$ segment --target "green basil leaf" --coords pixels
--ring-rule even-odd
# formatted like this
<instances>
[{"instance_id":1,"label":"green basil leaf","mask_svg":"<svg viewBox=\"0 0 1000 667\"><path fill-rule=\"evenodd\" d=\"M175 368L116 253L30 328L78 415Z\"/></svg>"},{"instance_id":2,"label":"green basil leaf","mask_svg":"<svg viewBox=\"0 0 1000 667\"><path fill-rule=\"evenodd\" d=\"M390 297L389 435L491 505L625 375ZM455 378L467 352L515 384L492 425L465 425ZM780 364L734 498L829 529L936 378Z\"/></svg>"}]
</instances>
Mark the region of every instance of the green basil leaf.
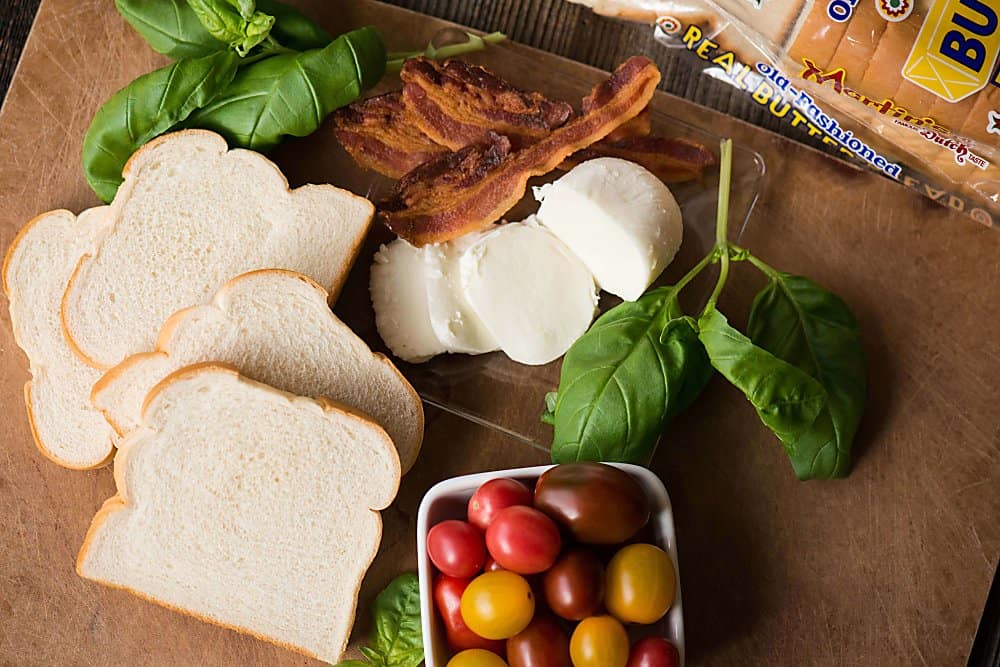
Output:
<instances>
[{"instance_id":1,"label":"green basil leaf","mask_svg":"<svg viewBox=\"0 0 1000 667\"><path fill-rule=\"evenodd\" d=\"M412 573L406 573L393 580L376 598L374 605L375 634L374 651L384 659L384 664L393 667L417 667L424 659L420 613L420 595L418 577Z\"/></svg>"},{"instance_id":2,"label":"green basil leaf","mask_svg":"<svg viewBox=\"0 0 1000 667\"><path fill-rule=\"evenodd\" d=\"M771 276L770 282L754 299L747 329L750 341L819 381L828 394L828 415L824 416L823 432L828 440L811 446L823 448L819 458L825 463L817 468L832 477L844 476L849 471L851 446L864 408L866 393L866 377L864 353L857 324L846 304L836 296L805 277L779 272Z\"/></svg>"},{"instance_id":3,"label":"green basil leaf","mask_svg":"<svg viewBox=\"0 0 1000 667\"><path fill-rule=\"evenodd\" d=\"M274 17L256 10L254 0L186 0L205 29L216 39L228 45L241 56L246 56L248 52L267 38L275 21Z\"/></svg>"},{"instance_id":4,"label":"green basil leaf","mask_svg":"<svg viewBox=\"0 0 1000 667\"><path fill-rule=\"evenodd\" d=\"M116 7L125 20L145 39L154 50L173 59L199 57L224 49L226 45L218 41L206 30L185 0L115 0Z\"/></svg>"},{"instance_id":5,"label":"green basil leaf","mask_svg":"<svg viewBox=\"0 0 1000 667\"><path fill-rule=\"evenodd\" d=\"M603 314L570 349L564 358L555 410L552 458L555 463L583 460L647 463L666 424L675 414L689 405L704 387L711 374L711 367L690 319L683 316L674 287L661 287L648 292L635 302L625 302Z\"/></svg>"},{"instance_id":6,"label":"green basil leaf","mask_svg":"<svg viewBox=\"0 0 1000 667\"><path fill-rule=\"evenodd\" d=\"M555 408L558 398L558 392L547 392L544 398L544 410L540 418L543 423L554 426L555 422Z\"/></svg>"},{"instance_id":7,"label":"green basil leaf","mask_svg":"<svg viewBox=\"0 0 1000 667\"><path fill-rule=\"evenodd\" d=\"M257 0L257 9L274 17L275 21L270 33L282 46L296 50L303 51L325 47L333 41L333 36L323 28L315 23L295 9L275 0Z\"/></svg>"},{"instance_id":8,"label":"green basil leaf","mask_svg":"<svg viewBox=\"0 0 1000 667\"><path fill-rule=\"evenodd\" d=\"M800 479L829 478L842 474L836 449L828 447L828 437L832 432L827 391L817 380L795 366L775 356L770 352L753 344L751 340L732 327L722 313L713 307L698 320L699 336L707 351L713 366L748 398L764 424L777 435L790 459L795 473Z\"/></svg>"},{"instance_id":9,"label":"green basil leaf","mask_svg":"<svg viewBox=\"0 0 1000 667\"><path fill-rule=\"evenodd\" d=\"M334 667L371 667L371 663L360 660L345 660L337 663Z\"/></svg>"},{"instance_id":10,"label":"green basil leaf","mask_svg":"<svg viewBox=\"0 0 1000 667\"><path fill-rule=\"evenodd\" d=\"M102 106L93 119L83 142L83 166L88 181L97 195L106 203L112 200L122 180L122 170L129 157L146 142L170 129L216 97L233 79L238 66L238 57L230 51L220 51L200 58L179 60L171 65L141 76L116 93Z\"/></svg>"},{"instance_id":11,"label":"green basil leaf","mask_svg":"<svg viewBox=\"0 0 1000 667\"><path fill-rule=\"evenodd\" d=\"M369 27L343 34L326 47L298 54L278 54L242 68L224 93L189 118L186 126L214 130L226 137L232 145L264 152L273 148L286 136L305 136L315 131L327 115L339 108L356 100L364 90L379 82L385 65L385 53L379 32Z\"/></svg>"}]
</instances>

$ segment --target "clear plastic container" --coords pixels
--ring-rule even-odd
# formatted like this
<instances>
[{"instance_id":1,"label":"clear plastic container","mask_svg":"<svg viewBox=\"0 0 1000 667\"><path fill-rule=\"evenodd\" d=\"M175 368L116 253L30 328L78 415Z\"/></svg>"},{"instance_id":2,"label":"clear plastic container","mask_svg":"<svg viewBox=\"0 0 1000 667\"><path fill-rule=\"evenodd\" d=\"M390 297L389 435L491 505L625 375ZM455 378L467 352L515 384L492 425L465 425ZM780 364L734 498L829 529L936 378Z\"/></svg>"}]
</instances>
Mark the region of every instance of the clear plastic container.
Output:
<instances>
[{"instance_id":1,"label":"clear plastic container","mask_svg":"<svg viewBox=\"0 0 1000 667\"><path fill-rule=\"evenodd\" d=\"M547 451L551 440L551 427L539 422L545 393L557 389L561 360L542 366L526 366L510 360L501 351L483 355L446 354L417 365L392 358L425 402ZM683 213L684 239L680 252L656 284L667 284L681 276L710 249L714 242L718 176L715 168L702 181L670 185ZM576 103L607 75L594 69L592 78L551 77L531 67L522 53L499 46L469 59L492 69L522 89L537 90L550 97ZM374 349L393 357L377 334L368 289L368 277L373 255L381 245L394 237L377 221L334 310ZM734 151L732 195L730 202L730 236L738 242L758 198L765 171L763 159L756 153L737 144ZM666 113L671 97L658 94L651 107L652 134L688 138L702 142L716 153L722 137L680 121ZM351 164L354 172L342 173L339 183L365 194L376 203L388 196L394 181L359 170L338 146L327 159L336 164ZM512 221L521 220L538 208L529 188L526 197L504 217ZM706 299L710 284L697 282L681 296ZM603 292L600 305L602 311L620 302ZM562 172L557 171L531 182L532 187L556 179ZM691 300L690 308L699 305Z\"/></svg>"}]
</instances>

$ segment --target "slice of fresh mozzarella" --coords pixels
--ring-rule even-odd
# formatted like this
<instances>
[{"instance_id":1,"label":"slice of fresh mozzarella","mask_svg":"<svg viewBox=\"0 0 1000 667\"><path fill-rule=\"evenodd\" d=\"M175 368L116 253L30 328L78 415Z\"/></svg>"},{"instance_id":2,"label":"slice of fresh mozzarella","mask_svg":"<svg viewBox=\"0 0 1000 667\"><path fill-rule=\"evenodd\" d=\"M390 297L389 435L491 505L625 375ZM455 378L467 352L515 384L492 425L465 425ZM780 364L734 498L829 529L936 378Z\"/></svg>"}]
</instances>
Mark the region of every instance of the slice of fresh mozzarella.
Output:
<instances>
[{"instance_id":1,"label":"slice of fresh mozzarella","mask_svg":"<svg viewBox=\"0 0 1000 667\"><path fill-rule=\"evenodd\" d=\"M370 278L370 292L375 312L377 329L384 342L398 358L411 362L420 362L446 351L445 347L436 337L430 318L427 298L425 262L424 251L401 239L397 239L387 245L383 245L375 255Z\"/></svg>"},{"instance_id":2,"label":"slice of fresh mozzarella","mask_svg":"<svg viewBox=\"0 0 1000 667\"><path fill-rule=\"evenodd\" d=\"M681 244L683 229L679 206L668 188L653 174L638 164L617 158L599 158L581 163L554 182L535 189L535 196L541 203L537 216L539 221L563 241L587 266L601 288L626 300L636 300L672 260Z\"/></svg>"},{"instance_id":3,"label":"slice of fresh mozzarella","mask_svg":"<svg viewBox=\"0 0 1000 667\"><path fill-rule=\"evenodd\" d=\"M477 240L462 256L460 262L461 284L468 302L507 355L517 362L532 365L545 364L561 356L587 329L595 314L597 298L593 277L584 264L552 233L529 220L524 223L509 223Z\"/></svg>"},{"instance_id":4,"label":"slice of fresh mozzarella","mask_svg":"<svg viewBox=\"0 0 1000 667\"><path fill-rule=\"evenodd\" d=\"M500 349L496 339L485 326L468 302L461 287L460 274L460 260L463 253L486 234L472 233L446 243L424 246L426 287L429 316L436 337L449 352L477 354L489 352Z\"/></svg>"}]
</instances>

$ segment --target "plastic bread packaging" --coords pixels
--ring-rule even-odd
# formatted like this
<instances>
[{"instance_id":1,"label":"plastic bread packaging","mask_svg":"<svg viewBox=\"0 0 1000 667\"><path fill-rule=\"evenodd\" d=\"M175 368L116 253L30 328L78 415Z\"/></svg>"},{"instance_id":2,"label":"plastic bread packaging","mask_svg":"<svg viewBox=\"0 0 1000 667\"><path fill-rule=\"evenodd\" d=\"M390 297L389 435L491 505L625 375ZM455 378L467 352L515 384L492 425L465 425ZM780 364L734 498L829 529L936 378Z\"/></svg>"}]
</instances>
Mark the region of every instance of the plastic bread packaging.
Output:
<instances>
[{"instance_id":1,"label":"plastic bread packaging","mask_svg":"<svg viewBox=\"0 0 1000 667\"><path fill-rule=\"evenodd\" d=\"M733 85L779 121L793 126L813 143L821 141L842 157L865 165L988 226L1000 227L1000 2L996 0L580 0L602 13L655 23L656 40L668 48L687 50L704 74Z\"/></svg>"}]
</instances>

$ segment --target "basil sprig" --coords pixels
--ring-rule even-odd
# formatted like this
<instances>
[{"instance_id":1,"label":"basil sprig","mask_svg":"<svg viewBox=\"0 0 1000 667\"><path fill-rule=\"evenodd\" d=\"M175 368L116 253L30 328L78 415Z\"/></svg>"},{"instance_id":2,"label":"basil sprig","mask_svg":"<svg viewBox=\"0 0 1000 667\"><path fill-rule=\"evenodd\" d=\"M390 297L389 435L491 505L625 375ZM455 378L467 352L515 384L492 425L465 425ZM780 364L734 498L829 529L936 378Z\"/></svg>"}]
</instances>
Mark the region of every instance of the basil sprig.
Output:
<instances>
[{"instance_id":1,"label":"basil sprig","mask_svg":"<svg viewBox=\"0 0 1000 667\"><path fill-rule=\"evenodd\" d=\"M338 663L335 667L417 667L424 661L424 654L420 613L420 598L418 578L415 574L406 573L393 580L376 598L373 606L374 636L371 647L361 647L364 660L349 660Z\"/></svg>"},{"instance_id":2,"label":"basil sprig","mask_svg":"<svg viewBox=\"0 0 1000 667\"><path fill-rule=\"evenodd\" d=\"M378 82L382 75L386 60L380 37L373 27L365 27L342 35L324 48L297 53L293 52L276 55L241 68L232 83L190 117L183 125L217 131L233 145L265 152L278 145L285 136L307 136L316 130L329 113L357 99L363 91Z\"/></svg>"},{"instance_id":3,"label":"basil sprig","mask_svg":"<svg viewBox=\"0 0 1000 667\"><path fill-rule=\"evenodd\" d=\"M849 473L851 447L862 413L866 395L864 354L856 322L843 300L806 278L777 271L746 250L729 242L726 235L733 146L729 140L722 143L719 204L715 246L677 285L652 289L634 303L626 302L608 311L571 347L564 358L558 393L547 395L543 420L554 425L552 456L554 461L595 460L647 463L667 422L696 398L715 369L746 396L763 423L779 438L799 480L843 477ZM732 261L747 261L767 276L768 284L755 298L745 336L733 327L716 305L728 279ZM684 315L677 302L677 294L706 266L717 263L721 267L715 288L697 319Z\"/></svg>"},{"instance_id":4,"label":"basil sprig","mask_svg":"<svg viewBox=\"0 0 1000 667\"><path fill-rule=\"evenodd\" d=\"M196 127L218 131L235 147L267 151L288 136L304 136L314 132L329 113L356 100L379 81L389 64L397 68L404 58L421 53L430 57L448 57L482 49L505 38L498 33L437 49L430 45L424 51L387 55L379 32L369 26L335 37L298 11L276 0L115 0L120 14L143 36L153 49L175 60L173 64L140 77L111 97L95 116L85 138L82 152L84 172L93 190L105 203L111 201L122 181L122 169L135 150L154 137L172 130Z\"/></svg>"}]
</instances>

